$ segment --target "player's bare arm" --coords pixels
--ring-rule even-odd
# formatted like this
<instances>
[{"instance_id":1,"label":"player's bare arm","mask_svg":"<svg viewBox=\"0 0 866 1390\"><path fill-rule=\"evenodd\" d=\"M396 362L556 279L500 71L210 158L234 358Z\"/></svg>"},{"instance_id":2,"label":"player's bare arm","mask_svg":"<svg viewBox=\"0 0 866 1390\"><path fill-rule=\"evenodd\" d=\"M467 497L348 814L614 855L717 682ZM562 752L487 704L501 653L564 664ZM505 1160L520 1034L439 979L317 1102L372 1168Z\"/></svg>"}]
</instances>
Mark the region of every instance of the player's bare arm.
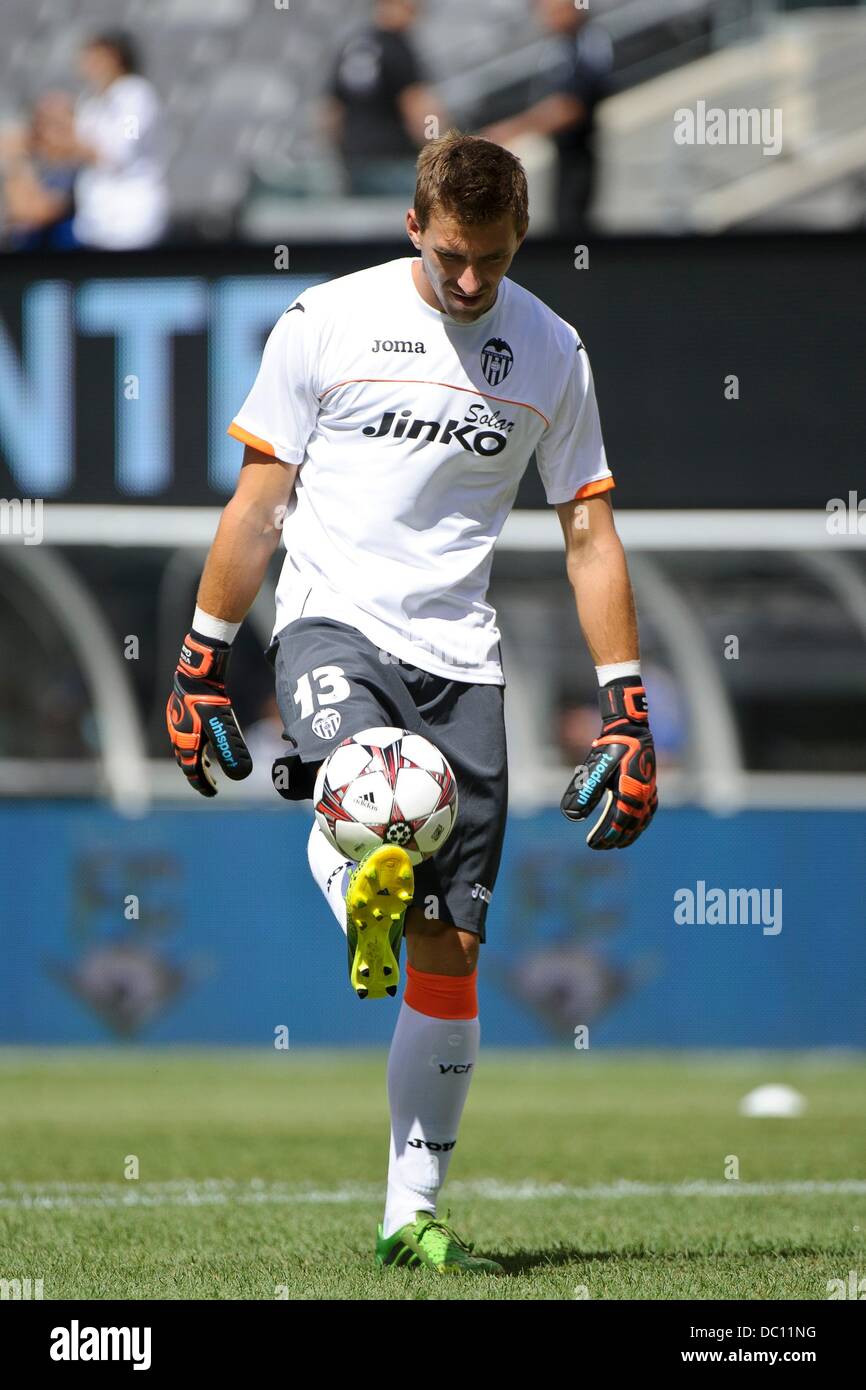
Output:
<instances>
[{"instance_id":1,"label":"player's bare arm","mask_svg":"<svg viewBox=\"0 0 866 1390\"><path fill-rule=\"evenodd\" d=\"M636 613L625 553L615 527L612 508L606 494L597 497L560 504L556 508L565 539L567 576L573 590L581 628L594 663L598 666L639 660L639 646Z\"/></svg>"},{"instance_id":2,"label":"player's bare arm","mask_svg":"<svg viewBox=\"0 0 866 1390\"><path fill-rule=\"evenodd\" d=\"M565 540L567 575L573 590L581 629L599 675L602 733L594 741L584 763L576 769L561 802L562 812L571 820L584 820L601 807L585 837L591 849L622 848L634 842L650 822L657 806L655 752L649 727L647 700L639 670L639 643L635 605L624 550L617 534L609 499L604 495L561 504L556 507Z\"/></svg>"},{"instance_id":3,"label":"player's bare arm","mask_svg":"<svg viewBox=\"0 0 866 1390\"><path fill-rule=\"evenodd\" d=\"M284 510L293 493L298 466L286 464L246 445L243 463L234 495L224 509L202 576L198 593L198 608L230 623L240 623L246 615L262 584L271 558L279 543Z\"/></svg>"},{"instance_id":4,"label":"player's bare arm","mask_svg":"<svg viewBox=\"0 0 866 1390\"><path fill-rule=\"evenodd\" d=\"M257 594L281 534L282 515L292 494L298 469L246 445L243 463L234 495L225 508L203 572L193 626L185 638L166 709L167 725L176 760L193 788L208 798L217 794L217 786L210 767L212 755L230 780L242 780L252 771L252 762L226 689L231 642Z\"/></svg>"}]
</instances>

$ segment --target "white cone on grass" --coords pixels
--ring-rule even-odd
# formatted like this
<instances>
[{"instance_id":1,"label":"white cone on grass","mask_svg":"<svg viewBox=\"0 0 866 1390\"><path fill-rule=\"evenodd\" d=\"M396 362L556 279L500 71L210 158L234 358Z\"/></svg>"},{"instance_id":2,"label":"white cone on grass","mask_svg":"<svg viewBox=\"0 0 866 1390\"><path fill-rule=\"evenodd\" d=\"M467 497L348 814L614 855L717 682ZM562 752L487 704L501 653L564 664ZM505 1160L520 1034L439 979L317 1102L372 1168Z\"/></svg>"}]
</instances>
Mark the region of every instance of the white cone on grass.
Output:
<instances>
[{"instance_id":1,"label":"white cone on grass","mask_svg":"<svg viewBox=\"0 0 866 1390\"><path fill-rule=\"evenodd\" d=\"M742 1097L739 1104L739 1112L742 1116L765 1118L792 1118L801 1116L806 1110L806 1101L803 1095L788 1085L776 1083L759 1086Z\"/></svg>"}]
</instances>

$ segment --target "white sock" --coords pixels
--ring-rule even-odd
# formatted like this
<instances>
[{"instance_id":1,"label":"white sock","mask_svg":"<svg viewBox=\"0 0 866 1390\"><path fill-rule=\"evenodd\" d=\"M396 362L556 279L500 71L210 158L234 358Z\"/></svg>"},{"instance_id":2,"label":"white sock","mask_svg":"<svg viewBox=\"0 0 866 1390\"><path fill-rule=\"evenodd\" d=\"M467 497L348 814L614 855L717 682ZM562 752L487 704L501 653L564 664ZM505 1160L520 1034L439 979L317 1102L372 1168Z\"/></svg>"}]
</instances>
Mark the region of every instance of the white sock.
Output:
<instances>
[{"instance_id":1,"label":"white sock","mask_svg":"<svg viewBox=\"0 0 866 1390\"><path fill-rule=\"evenodd\" d=\"M435 1018L419 1012L402 1002L388 1059L388 1090L391 1114L391 1136L387 1194L383 1228L385 1236L393 1235L402 1225L415 1220L416 1211L435 1213L438 1193L447 1175L458 1127L479 1051L480 1027L478 1018L466 1019Z\"/></svg>"},{"instance_id":2,"label":"white sock","mask_svg":"<svg viewBox=\"0 0 866 1390\"><path fill-rule=\"evenodd\" d=\"M347 930L345 901L344 897L349 874L355 867L355 862L347 858L332 846L319 826L318 822L314 822L308 841L308 860L312 874L333 912L344 934Z\"/></svg>"}]
</instances>

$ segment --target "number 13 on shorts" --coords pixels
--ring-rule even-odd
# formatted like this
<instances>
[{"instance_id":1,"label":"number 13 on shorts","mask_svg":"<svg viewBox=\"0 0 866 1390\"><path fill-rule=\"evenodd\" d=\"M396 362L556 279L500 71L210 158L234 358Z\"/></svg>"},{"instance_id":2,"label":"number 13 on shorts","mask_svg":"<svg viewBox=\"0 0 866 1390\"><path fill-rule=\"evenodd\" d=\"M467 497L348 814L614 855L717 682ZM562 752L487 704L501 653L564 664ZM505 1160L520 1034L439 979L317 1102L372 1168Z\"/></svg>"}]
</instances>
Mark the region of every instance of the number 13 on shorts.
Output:
<instances>
[{"instance_id":1,"label":"number 13 on shorts","mask_svg":"<svg viewBox=\"0 0 866 1390\"><path fill-rule=\"evenodd\" d=\"M351 695L351 688L342 668L334 665L319 666L301 676L293 693L294 702L300 710L300 717L307 720L314 712L317 704L321 707L345 700Z\"/></svg>"}]
</instances>

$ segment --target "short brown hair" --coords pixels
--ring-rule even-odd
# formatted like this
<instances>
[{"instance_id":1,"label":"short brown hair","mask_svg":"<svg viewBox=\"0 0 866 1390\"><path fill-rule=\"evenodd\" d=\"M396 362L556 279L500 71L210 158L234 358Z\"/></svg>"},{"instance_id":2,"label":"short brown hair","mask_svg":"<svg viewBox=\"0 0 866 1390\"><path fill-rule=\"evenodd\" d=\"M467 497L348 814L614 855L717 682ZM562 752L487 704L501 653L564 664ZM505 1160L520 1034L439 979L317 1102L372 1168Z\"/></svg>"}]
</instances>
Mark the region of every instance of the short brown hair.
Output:
<instances>
[{"instance_id":1,"label":"short brown hair","mask_svg":"<svg viewBox=\"0 0 866 1390\"><path fill-rule=\"evenodd\" d=\"M426 227L433 212L440 210L453 215L462 223L473 225L494 221L510 214L519 236L524 234L529 222L527 181L522 164L510 151L490 141L451 129L443 137L426 145L417 159L417 179L414 204L415 215L422 230Z\"/></svg>"}]
</instances>

